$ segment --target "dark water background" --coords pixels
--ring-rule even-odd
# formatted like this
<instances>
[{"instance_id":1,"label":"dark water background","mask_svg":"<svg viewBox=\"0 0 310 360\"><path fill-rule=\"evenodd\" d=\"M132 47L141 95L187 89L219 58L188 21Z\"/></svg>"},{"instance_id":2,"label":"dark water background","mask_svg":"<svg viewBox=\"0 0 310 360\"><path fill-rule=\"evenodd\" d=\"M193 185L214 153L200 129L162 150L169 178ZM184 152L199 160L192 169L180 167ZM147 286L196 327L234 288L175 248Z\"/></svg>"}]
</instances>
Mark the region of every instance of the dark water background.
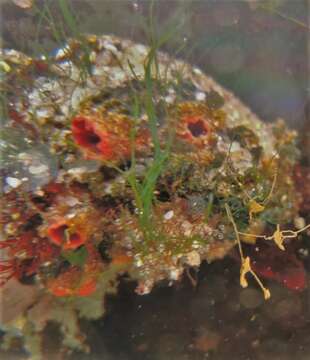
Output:
<instances>
[{"instance_id":1,"label":"dark water background","mask_svg":"<svg viewBox=\"0 0 310 360\"><path fill-rule=\"evenodd\" d=\"M233 260L227 259L210 265L203 265L198 275L198 285L195 289L188 279L172 287L157 288L149 296L134 296L134 285L122 280L119 296L107 299L107 317L97 322L83 323L91 348L91 354L72 354L71 359L138 360L210 359L215 360L310 360L310 287L301 293L290 291L276 283L266 282L272 293L271 301L265 303L259 290L251 285L243 291L238 284L239 265ZM155 1L159 28L172 21L175 14L177 23L183 24L178 34L165 48L172 54L182 41L186 45L179 56L198 66L237 95L266 121L272 121L282 116L289 126L300 130L302 140L309 135L309 69L309 3L305 0L284 0L282 6L273 8L272 12L260 9L252 10L245 1L226 0L182 1ZM149 1L108 0L77 0L72 2L74 10L78 17L81 31L98 34L111 33L145 43L146 34L139 20L147 17ZM17 8L8 0L0 1L1 9L3 45L24 51L30 55L38 52L33 46L37 19L30 12ZM40 41L51 50L56 46L47 28L40 29ZM307 281L310 286L310 262L307 256L303 259L307 273ZM310 251L310 239L305 237L299 240L300 246ZM303 141L301 149L305 157L310 155L309 142ZM50 359L57 359L56 351L51 348ZM305 25L297 24L296 19Z\"/></svg>"}]
</instances>

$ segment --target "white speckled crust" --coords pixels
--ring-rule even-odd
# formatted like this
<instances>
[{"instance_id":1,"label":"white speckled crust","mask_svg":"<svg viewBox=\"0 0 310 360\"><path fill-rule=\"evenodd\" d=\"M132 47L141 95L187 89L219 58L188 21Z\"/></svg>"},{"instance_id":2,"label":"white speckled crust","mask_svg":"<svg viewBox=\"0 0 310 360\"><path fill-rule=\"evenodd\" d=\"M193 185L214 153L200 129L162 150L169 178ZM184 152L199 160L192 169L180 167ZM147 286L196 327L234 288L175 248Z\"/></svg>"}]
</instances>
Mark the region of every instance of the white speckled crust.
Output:
<instances>
[{"instance_id":1,"label":"white speckled crust","mask_svg":"<svg viewBox=\"0 0 310 360\"><path fill-rule=\"evenodd\" d=\"M244 125L251 128L260 139L262 145L267 154L273 155L273 137L270 130L270 127L266 124L246 106L231 92L227 90L220 85L211 77L205 74L199 69L192 66L180 60L173 59L166 54L159 53L158 58L160 67L159 68L162 76L166 75L169 78L173 78L173 73L177 72L181 72L183 79L191 81L196 86L198 91L205 92L209 92L213 90L220 94L224 98L225 102L223 109L227 115L227 126L232 127L240 125ZM148 49L145 45L136 44L128 40L124 40L114 37L104 37L106 42L110 42L120 44L124 51L120 58L120 61L131 77L127 64L129 60L138 76L143 76L144 72L143 64L148 53Z\"/></svg>"},{"instance_id":2,"label":"white speckled crust","mask_svg":"<svg viewBox=\"0 0 310 360\"><path fill-rule=\"evenodd\" d=\"M106 35L98 37L90 36L97 39L97 51L91 53L92 75L86 79L86 84L81 82L79 69L71 62L68 53L69 45L57 50L54 56L58 63L52 66L52 71L58 79L53 81L46 77L37 78L28 94L30 101L29 107L25 113L26 118L34 114L39 117L47 117L53 115L56 122L63 122L68 115L76 110L82 100L97 93L106 87L113 88L121 87L135 77L142 78L144 74L144 66L149 51L149 47L110 35ZM166 54L159 52L158 59L160 76L170 80L174 78L176 72L181 73L184 80L189 81L196 87L198 94L214 90L224 98L225 102L222 108L227 115L227 126L232 127L244 125L254 131L260 140L260 144L264 148L266 155L273 155L274 149L274 139L269 125L264 123L231 92L225 89L209 76L204 74L201 70L190 65L180 60L173 59ZM4 59L9 58L12 63L27 64L32 59L14 50L5 50L1 52ZM48 90L48 97L61 106L61 112L56 115L53 114L52 105L42 93L42 86ZM22 111L23 105L17 102L16 108ZM173 97L169 98L169 102L173 101Z\"/></svg>"}]
</instances>

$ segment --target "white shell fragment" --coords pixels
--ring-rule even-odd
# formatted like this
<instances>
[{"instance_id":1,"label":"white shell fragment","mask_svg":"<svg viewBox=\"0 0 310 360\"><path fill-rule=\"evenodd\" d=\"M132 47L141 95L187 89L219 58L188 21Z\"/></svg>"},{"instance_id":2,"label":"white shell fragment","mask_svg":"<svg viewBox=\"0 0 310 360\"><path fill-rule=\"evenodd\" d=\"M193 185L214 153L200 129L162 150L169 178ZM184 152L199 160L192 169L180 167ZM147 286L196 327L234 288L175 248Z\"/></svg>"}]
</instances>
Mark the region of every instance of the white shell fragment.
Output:
<instances>
[{"instance_id":1,"label":"white shell fragment","mask_svg":"<svg viewBox=\"0 0 310 360\"><path fill-rule=\"evenodd\" d=\"M7 177L6 180L6 182L10 187L15 188L16 188L21 185L22 181L20 179L12 177Z\"/></svg>"},{"instance_id":2,"label":"white shell fragment","mask_svg":"<svg viewBox=\"0 0 310 360\"><path fill-rule=\"evenodd\" d=\"M171 210L169 211L164 214L164 218L165 220L169 220L173 218L174 214L174 212L175 211Z\"/></svg>"}]
</instances>

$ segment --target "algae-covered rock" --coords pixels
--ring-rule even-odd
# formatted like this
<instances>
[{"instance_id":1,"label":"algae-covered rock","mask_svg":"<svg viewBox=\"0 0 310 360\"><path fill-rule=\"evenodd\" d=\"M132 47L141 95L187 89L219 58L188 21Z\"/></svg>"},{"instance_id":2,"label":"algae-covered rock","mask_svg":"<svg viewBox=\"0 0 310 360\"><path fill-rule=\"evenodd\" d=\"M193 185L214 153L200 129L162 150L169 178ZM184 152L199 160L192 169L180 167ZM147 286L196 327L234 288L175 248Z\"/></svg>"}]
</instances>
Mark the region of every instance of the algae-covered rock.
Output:
<instances>
[{"instance_id":1,"label":"algae-covered rock","mask_svg":"<svg viewBox=\"0 0 310 360\"><path fill-rule=\"evenodd\" d=\"M77 344L83 340L78 331L77 316L93 319L102 316L105 293L116 292L119 275L126 274L137 283L136 291L140 294L148 294L157 283L164 281L170 284L182 278L190 267L198 267L204 259L209 262L224 258L238 242L241 259L241 285L246 286L246 276L250 271L265 291L248 258L243 254L241 242L255 243L258 238L284 250L286 240L293 239L307 226L296 231L280 230L297 216L300 204L292 176L298 156L295 132L288 129L281 120L273 124L264 123L232 94L198 69L149 47L112 36L89 36L79 40L72 40L48 59L33 59L13 50L2 50L1 54L5 68L4 80L8 86L7 121L2 134L25 134L18 148L16 136L12 141L4 136L1 143L15 163L27 151L28 157L22 164L22 173L8 161L1 167L5 182L2 215L4 238L1 243L7 257L0 268L3 280L13 277L22 282L28 281L42 289L38 304L48 294L52 308L46 320L60 322L65 346L83 348ZM35 337L44 330L31 323L31 312L22 309L26 329L32 328ZM82 66L86 55L88 67ZM67 317L72 325L63 323ZM44 146L44 151L34 152Z\"/></svg>"}]
</instances>

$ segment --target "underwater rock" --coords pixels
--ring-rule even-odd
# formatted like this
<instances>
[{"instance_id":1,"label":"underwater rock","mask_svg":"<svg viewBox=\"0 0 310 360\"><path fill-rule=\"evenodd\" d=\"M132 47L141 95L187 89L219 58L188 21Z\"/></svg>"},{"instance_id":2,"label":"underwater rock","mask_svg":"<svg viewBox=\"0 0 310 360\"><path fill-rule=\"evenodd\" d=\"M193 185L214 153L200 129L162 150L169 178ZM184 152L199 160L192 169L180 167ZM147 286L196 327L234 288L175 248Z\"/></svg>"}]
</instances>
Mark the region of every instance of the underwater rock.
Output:
<instances>
[{"instance_id":1,"label":"underwater rock","mask_svg":"<svg viewBox=\"0 0 310 360\"><path fill-rule=\"evenodd\" d=\"M264 276L287 284L287 279L280 274L267 273L242 252L242 242L273 241L278 257L293 259L284 253L286 241L294 239L309 226L296 230L280 230L280 225L291 223L298 214L300 205L292 173L298 159L295 132L286 128L282 120L272 124L264 123L232 94L198 69L147 46L112 36L86 36L81 40L70 40L63 49L58 49L38 74L31 71L38 61L12 50L2 50L1 55L7 67L4 79L12 90L8 93L10 116L5 128L5 132L22 131L10 139L1 140L1 147L9 148L6 165L0 170L6 175L6 190L1 218L4 229L4 238L0 244L6 256L0 268L3 282L13 277L20 281L30 277L43 295L52 296L55 309L48 319L60 322L64 337L64 347L83 349L83 339L78 330L78 317L93 319L103 315L105 294L116 292L119 277L124 274L137 283L136 293L147 295L160 281L171 285L185 274L190 277L189 267L198 268L202 261L214 261L224 258L237 243L241 258L241 286L247 286L246 275L251 272L262 288L266 298L270 296L255 273L256 269ZM32 324L30 312L20 309L24 322L22 329L28 339L42 334L43 329ZM197 348L206 351L217 346L220 339L203 337L197 340ZM289 279L290 288L303 289L303 277L296 286L295 279ZM274 260L270 254L262 259ZM88 66L85 74L85 55ZM66 318L71 325L63 325Z\"/></svg>"}]
</instances>

